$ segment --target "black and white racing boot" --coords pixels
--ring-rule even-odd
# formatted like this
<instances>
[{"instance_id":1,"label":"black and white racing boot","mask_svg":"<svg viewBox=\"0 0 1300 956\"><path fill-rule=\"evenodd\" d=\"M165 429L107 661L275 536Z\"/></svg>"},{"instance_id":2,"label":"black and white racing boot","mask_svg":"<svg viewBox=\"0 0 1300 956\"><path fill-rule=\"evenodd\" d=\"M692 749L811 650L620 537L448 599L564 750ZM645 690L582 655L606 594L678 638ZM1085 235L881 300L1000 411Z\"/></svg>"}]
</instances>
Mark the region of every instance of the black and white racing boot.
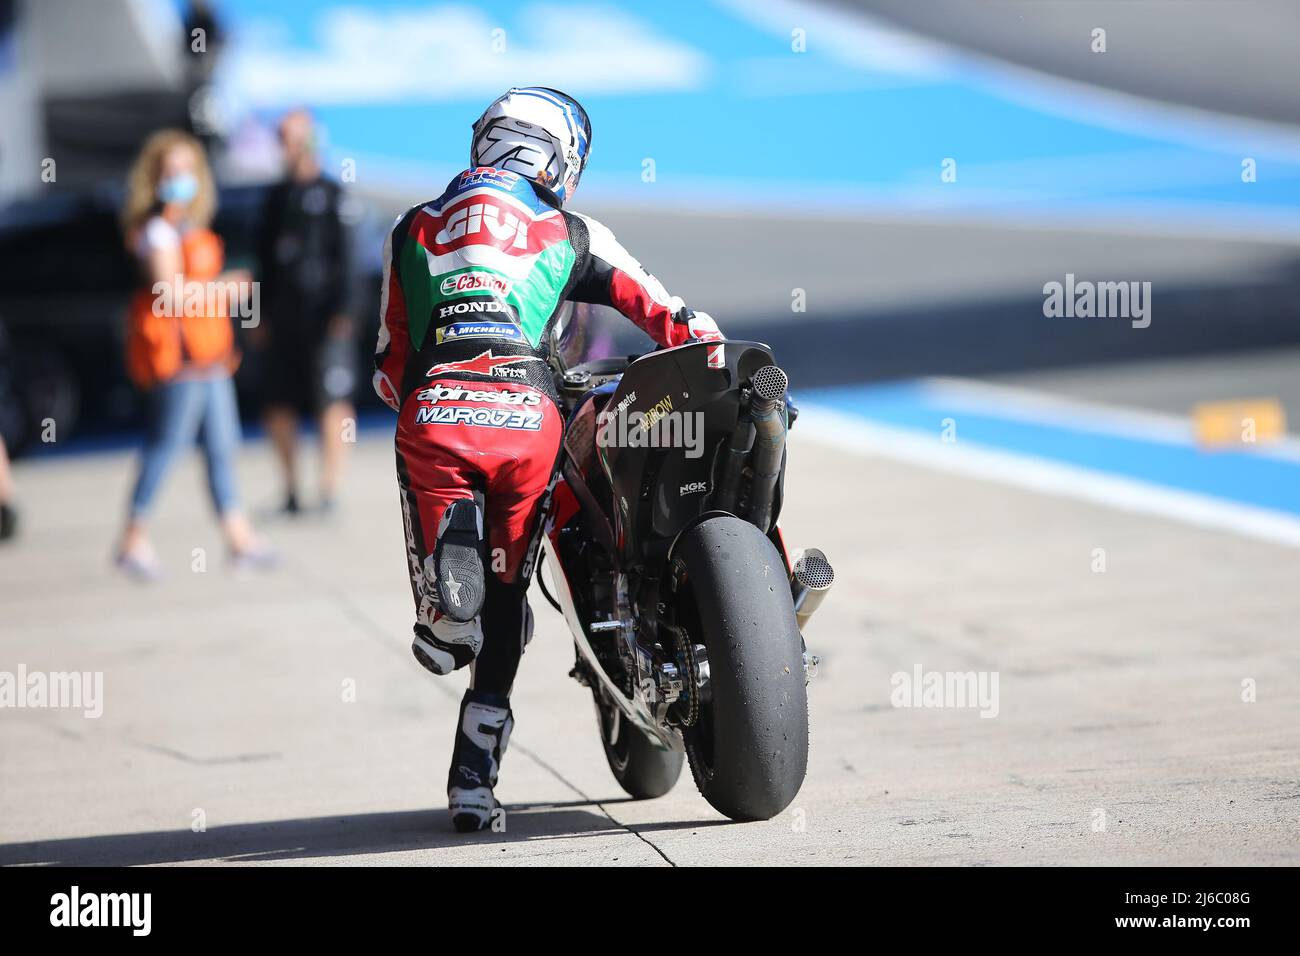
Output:
<instances>
[{"instance_id":1,"label":"black and white racing boot","mask_svg":"<svg viewBox=\"0 0 1300 956\"><path fill-rule=\"evenodd\" d=\"M422 623L415 624L412 651L418 663L433 674L441 676L472 663L482 648L484 639L480 620L476 618L469 622L455 622L439 614L431 627Z\"/></svg>"},{"instance_id":2,"label":"black and white racing boot","mask_svg":"<svg viewBox=\"0 0 1300 956\"><path fill-rule=\"evenodd\" d=\"M469 622L479 615L485 595L485 583L483 559L483 521L478 505L472 498L454 501L445 509L440 521L433 555L438 608L444 616L455 622Z\"/></svg>"},{"instance_id":3,"label":"black and white racing boot","mask_svg":"<svg viewBox=\"0 0 1300 956\"><path fill-rule=\"evenodd\" d=\"M501 808L494 795L501 760L507 747L514 721L507 696L469 689L462 700L448 781L449 810L454 828L459 832L472 832L486 829L492 825L494 814Z\"/></svg>"}]
</instances>

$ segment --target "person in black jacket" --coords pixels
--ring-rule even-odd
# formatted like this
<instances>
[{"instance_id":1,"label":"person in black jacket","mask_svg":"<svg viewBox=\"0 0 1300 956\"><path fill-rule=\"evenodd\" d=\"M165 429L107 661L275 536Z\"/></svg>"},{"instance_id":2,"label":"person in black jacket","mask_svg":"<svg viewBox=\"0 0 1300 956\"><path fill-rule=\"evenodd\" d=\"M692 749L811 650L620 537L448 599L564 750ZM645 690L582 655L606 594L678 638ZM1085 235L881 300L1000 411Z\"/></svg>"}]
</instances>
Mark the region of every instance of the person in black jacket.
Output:
<instances>
[{"instance_id":1,"label":"person in black jacket","mask_svg":"<svg viewBox=\"0 0 1300 956\"><path fill-rule=\"evenodd\" d=\"M353 399L357 376L353 321L349 315L350 277L347 232L341 213L345 199L341 187L323 174L317 153L315 122L305 110L296 110L283 117L279 130L287 176L269 192L263 213L259 249L262 290L262 319L254 333L254 344L264 349L264 421L284 471L284 511L293 515L300 511L296 438L301 414L316 417L321 441L320 493L322 508L329 509L334 503L351 429L355 427Z\"/></svg>"}]
</instances>

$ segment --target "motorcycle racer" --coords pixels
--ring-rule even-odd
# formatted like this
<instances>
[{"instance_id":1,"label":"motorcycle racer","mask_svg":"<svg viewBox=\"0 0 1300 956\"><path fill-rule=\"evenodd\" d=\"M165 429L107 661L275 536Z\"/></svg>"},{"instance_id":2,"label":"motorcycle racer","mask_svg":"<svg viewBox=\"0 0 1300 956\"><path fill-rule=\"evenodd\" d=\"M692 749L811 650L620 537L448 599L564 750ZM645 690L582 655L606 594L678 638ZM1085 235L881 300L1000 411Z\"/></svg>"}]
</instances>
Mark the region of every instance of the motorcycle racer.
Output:
<instances>
[{"instance_id":1,"label":"motorcycle racer","mask_svg":"<svg viewBox=\"0 0 1300 956\"><path fill-rule=\"evenodd\" d=\"M574 98L551 88L513 88L493 102L473 125L469 168L454 177L439 198L414 206L398 219L386 242L374 389L399 415L395 442L406 549L416 614L412 652L423 667L439 676L471 664L471 683L462 700L448 781L449 808L457 831L481 830L492 823L498 769L514 722L508 697L533 624L526 597L546 495L553 479L564 427L543 344L565 300L613 306L663 346L722 339L709 315L692 311L635 260L602 223L563 208L576 189L591 152L591 126L586 112Z\"/></svg>"}]
</instances>

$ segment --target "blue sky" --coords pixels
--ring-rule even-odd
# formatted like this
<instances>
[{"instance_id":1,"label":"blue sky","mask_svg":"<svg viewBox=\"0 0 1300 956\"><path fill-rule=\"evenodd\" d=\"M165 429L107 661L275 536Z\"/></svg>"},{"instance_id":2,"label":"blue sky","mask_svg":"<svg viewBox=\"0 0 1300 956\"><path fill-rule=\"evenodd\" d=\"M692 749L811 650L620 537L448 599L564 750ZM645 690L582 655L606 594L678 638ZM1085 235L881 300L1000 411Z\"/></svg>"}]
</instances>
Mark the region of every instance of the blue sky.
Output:
<instances>
[{"instance_id":1,"label":"blue sky","mask_svg":"<svg viewBox=\"0 0 1300 956\"><path fill-rule=\"evenodd\" d=\"M978 210L990 214L1093 214L1107 209L1211 219L1288 218L1300 205L1300 139L1224 118L1204 117L1068 88L1052 80L983 63L953 51L813 5L782 0L757 5L736 0L631 4L511 2L484 5L393 0L354 5L310 0L225 0L220 5L234 34L221 85L234 109L270 116L294 102L311 104L325 123L334 155L358 157L359 172L440 183L464 163L469 125L492 96L513 84L557 85L584 101L594 121L594 152L583 188L590 194L804 205ZM940 182L943 159L956 159L957 182ZM1242 158L1257 162L1257 182L1241 182ZM655 183L642 182L643 161L655 162ZM803 29L806 52L791 50L795 29Z\"/></svg>"}]
</instances>

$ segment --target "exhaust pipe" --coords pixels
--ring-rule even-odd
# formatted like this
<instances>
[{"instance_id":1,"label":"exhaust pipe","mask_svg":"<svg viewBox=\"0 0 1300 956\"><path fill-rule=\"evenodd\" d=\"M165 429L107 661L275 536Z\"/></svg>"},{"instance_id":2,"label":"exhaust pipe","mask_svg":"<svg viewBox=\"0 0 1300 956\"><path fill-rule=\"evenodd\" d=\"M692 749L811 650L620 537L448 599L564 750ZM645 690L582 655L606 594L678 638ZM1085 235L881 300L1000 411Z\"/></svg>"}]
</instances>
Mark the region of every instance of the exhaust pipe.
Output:
<instances>
[{"instance_id":1,"label":"exhaust pipe","mask_svg":"<svg viewBox=\"0 0 1300 956\"><path fill-rule=\"evenodd\" d=\"M753 475L749 500L749 520L765 533L770 529L775 486L780 474L786 439L786 429L783 401L788 385L788 376L778 366L770 365L756 370L751 379L750 417L755 431L754 447L751 460Z\"/></svg>"},{"instance_id":2,"label":"exhaust pipe","mask_svg":"<svg viewBox=\"0 0 1300 956\"><path fill-rule=\"evenodd\" d=\"M717 491L712 504L713 508L735 514L744 465L750 455L754 442L755 428L747 410L742 408L739 420L724 453L725 457L722 467Z\"/></svg>"},{"instance_id":3,"label":"exhaust pipe","mask_svg":"<svg viewBox=\"0 0 1300 956\"><path fill-rule=\"evenodd\" d=\"M821 549L806 549L795 562L791 585L797 622L800 630L803 630L830 590L834 582L833 568Z\"/></svg>"}]
</instances>

